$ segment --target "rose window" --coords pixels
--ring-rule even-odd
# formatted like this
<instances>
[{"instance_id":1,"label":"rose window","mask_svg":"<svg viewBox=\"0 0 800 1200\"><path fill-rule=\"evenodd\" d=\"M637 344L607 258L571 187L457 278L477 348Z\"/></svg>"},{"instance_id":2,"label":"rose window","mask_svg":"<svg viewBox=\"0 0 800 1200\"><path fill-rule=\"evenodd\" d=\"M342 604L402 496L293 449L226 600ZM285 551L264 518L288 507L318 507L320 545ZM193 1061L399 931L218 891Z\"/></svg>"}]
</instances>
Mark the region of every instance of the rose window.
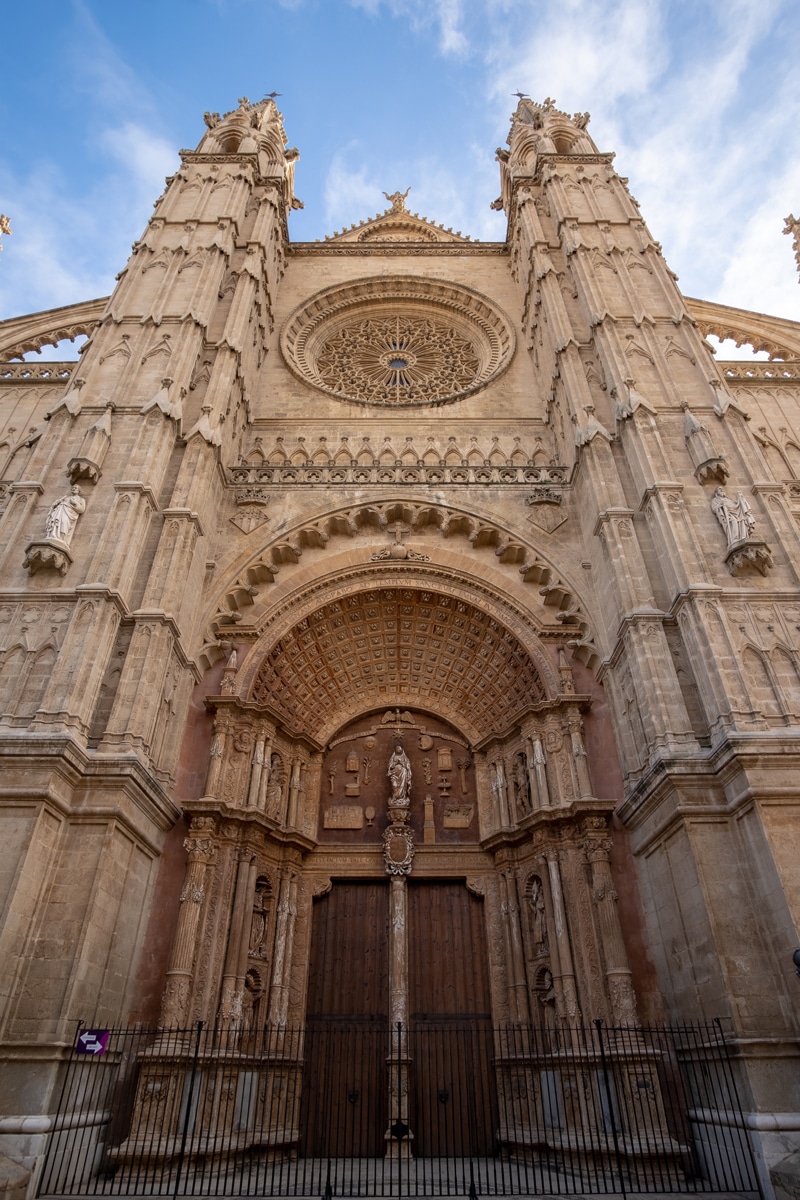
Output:
<instances>
[{"instance_id":1,"label":"rose window","mask_svg":"<svg viewBox=\"0 0 800 1200\"><path fill-rule=\"evenodd\" d=\"M505 367L513 350L513 336L507 323L489 302L468 289L436 281L402 278L364 280L323 292L293 314L282 331L281 345L288 364L303 380L340 399L362 404L390 406L439 404L468 396L496 377Z\"/></svg>"},{"instance_id":2,"label":"rose window","mask_svg":"<svg viewBox=\"0 0 800 1200\"><path fill-rule=\"evenodd\" d=\"M336 394L368 402L383 404L405 404L435 400L470 387L478 376L480 361L473 343L455 329L430 319L415 319L399 315L382 320L368 319L344 327L322 344L316 360L318 373L329 389Z\"/></svg>"}]
</instances>

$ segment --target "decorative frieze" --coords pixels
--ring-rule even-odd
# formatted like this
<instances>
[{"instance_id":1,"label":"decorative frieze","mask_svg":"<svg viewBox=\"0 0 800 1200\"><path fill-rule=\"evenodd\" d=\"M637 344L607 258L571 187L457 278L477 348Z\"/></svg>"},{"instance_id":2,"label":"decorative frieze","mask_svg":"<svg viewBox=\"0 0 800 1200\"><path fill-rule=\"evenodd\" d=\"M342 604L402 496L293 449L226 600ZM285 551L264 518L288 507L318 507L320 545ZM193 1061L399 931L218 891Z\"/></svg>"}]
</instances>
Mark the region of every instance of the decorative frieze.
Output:
<instances>
[{"instance_id":1,"label":"decorative frieze","mask_svg":"<svg viewBox=\"0 0 800 1200\"><path fill-rule=\"evenodd\" d=\"M561 490L568 478L568 468L536 465L532 462L522 465L475 465L465 462L456 465L427 463L382 465L361 465L354 461L350 464L317 465L312 463L296 465L236 465L228 468L229 482L234 485L263 485L267 486L344 484L369 485L401 484L508 485L545 484L541 491L533 492L526 502L532 504L544 503L561 504Z\"/></svg>"}]
</instances>

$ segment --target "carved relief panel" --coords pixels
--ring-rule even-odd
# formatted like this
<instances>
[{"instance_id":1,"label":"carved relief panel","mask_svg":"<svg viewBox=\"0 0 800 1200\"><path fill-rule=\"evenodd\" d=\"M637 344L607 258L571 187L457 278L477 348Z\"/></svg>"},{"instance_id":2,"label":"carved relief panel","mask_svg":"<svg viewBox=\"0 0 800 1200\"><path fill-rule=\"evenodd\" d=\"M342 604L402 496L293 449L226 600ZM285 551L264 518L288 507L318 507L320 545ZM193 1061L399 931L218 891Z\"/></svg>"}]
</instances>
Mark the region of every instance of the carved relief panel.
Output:
<instances>
[{"instance_id":1,"label":"carved relief panel","mask_svg":"<svg viewBox=\"0 0 800 1200\"><path fill-rule=\"evenodd\" d=\"M392 794L392 783L387 772L396 746L400 744L411 766L410 801L410 824L416 843L447 843L474 842L479 838L473 762L468 742L444 722L425 714L404 710L389 710L357 719L332 740L324 756L321 774L318 837L321 842L379 843L388 824L387 802Z\"/></svg>"}]
</instances>

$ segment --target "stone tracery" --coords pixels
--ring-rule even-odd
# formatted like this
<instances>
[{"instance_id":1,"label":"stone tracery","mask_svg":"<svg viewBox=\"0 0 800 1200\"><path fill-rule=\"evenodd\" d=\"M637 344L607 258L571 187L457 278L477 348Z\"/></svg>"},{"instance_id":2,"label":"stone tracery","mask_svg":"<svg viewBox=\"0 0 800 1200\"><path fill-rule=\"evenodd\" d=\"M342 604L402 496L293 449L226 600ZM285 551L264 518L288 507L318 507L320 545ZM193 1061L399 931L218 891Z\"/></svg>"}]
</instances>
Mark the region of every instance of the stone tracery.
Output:
<instances>
[{"instance_id":1,"label":"stone tracery","mask_svg":"<svg viewBox=\"0 0 800 1200\"><path fill-rule=\"evenodd\" d=\"M468 396L497 377L507 366L514 349L514 336L509 322L489 300L464 287L448 283L397 276L379 280L368 279L323 291L289 317L281 336L281 349L289 367L304 381L336 397L362 404L397 405L440 404Z\"/></svg>"},{"instance_id":2,"label":"stone tracery","mask_svg":"<svg viewBox=\"0 0 800 1200\"><path fill-rule=\"evenodd\" d=\"M323 344L317 358L317 367L320 377L332 392L358 400L384 404L401 404L436 401L469 388L477 378L480 363L472 342L453 327L425 318L398 316L357 321L341 329Z\"/></svg>"}]
</instances>

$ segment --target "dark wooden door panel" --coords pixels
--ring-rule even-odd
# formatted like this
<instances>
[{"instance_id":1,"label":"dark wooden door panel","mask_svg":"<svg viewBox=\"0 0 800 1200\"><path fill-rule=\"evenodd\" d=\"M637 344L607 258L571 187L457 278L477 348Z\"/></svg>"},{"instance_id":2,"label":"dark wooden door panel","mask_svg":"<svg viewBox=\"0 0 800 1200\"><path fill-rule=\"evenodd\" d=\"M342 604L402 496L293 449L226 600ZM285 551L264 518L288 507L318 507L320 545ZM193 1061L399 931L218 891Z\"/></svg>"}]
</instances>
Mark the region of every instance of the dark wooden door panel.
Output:
<instances>
[{"instance_id":1,"label":"dark wooden door panel","mask_svg":"<svg viewBox=\"0 0 800 1200\"><path fill-rule=\"evenodd\" d=\"M337 881L329 894L314 903L308 991L308 1016L312 1018L323 1016L374 1017L388 1020L388 881Z\"/></svg>"},{"instance_id":2,"label":"dark wooden door panel","mask_svg":"<svg viewBox=\"0 0 800 1200\"><path fill-rule=\"evenodd\" d=\"M491 1008L483 907L482 901L470 893L462 881L413 881L409 882L409 1008L412 1018L470 1016L489 1017Z\"/></svg>"},{"instance_id":3,"label":"dark wooden door panel","mask_svg":"<svg viewBox=\"0 0 800 1200\"><path fill-rule=\"evenodd\" d=\"M301 1113L301 1152L310 1157L379 1156L384 1153L384 1137L388 1120L388 1084L386 1057L389 1049L388 1028L388 881L336 881L330 893L314 904L309 972L305 1065Z\"/></svg>"},{"instance_id":4,"label":"dark wooden door panel","mask_svg":"<svg viewBox=\"0 0 800 1200\"><path fill-rule=\"evenodd\" d=\"M463 881L409 881L409 1008L411 1015L411 1107L416 1153L423 1158L447 1153L483 1155L493 1153L496 1107L492 1070L490 996L483 902L468 891Z\"/></svg>"}]
</instances>

